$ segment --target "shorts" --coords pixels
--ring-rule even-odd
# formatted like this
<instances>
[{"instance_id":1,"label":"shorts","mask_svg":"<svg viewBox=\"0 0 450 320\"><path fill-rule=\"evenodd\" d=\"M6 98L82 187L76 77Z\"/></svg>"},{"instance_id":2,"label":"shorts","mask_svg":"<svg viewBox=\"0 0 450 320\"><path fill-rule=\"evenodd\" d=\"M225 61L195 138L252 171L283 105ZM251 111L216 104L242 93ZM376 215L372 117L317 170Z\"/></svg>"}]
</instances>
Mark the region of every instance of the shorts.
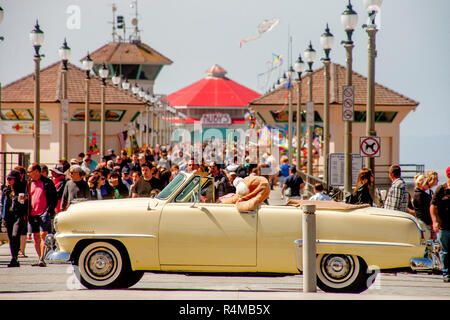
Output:
<instances>
[{"instance_id":1,"label":"shorts","mask_svg":"<svg viewBox=\"0 0 450 320\"><path fill-rule=\"evenodd\" d=\"M30 216L29 222L31 229L31 233L47 232L51 232L52 226L51 218L47 211L46 210L43 214L36 216Z\"/></svg>"}]
</instances>

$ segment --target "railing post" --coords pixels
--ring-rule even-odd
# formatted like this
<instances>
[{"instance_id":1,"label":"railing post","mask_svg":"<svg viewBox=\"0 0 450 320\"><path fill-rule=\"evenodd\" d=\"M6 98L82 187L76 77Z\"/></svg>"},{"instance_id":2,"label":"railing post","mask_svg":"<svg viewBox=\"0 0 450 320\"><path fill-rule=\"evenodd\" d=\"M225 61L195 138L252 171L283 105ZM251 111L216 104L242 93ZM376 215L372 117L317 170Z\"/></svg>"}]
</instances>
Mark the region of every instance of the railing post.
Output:
<instances>
[{"instance_id":1,"label":"railing post","mask_svg":"<svg viewBox=\"0 0 450 320\"><path fill-rule=\"evenodd\" d=\"M316 283L316 215L315 217L316 205L303 205L302 209L303 211L302 218L303 256L303 292L317 292Z\"/></svg>"}]
</instances>

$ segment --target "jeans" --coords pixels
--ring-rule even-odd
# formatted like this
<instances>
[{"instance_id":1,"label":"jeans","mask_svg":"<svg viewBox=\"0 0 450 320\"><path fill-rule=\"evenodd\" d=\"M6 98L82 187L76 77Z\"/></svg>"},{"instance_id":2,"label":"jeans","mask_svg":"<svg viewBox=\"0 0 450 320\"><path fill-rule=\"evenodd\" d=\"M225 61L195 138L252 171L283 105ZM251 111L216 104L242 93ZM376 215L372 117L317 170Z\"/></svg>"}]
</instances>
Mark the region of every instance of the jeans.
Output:
<instances>
[{"instance_id":1,"label":"jeans","mask_svg":"<svg viewBox=\"0 0 450 320\"><path fill-rule=\"evenodd\" d=\"M445 277L449 277L449 259L450 239L450 230L439 230L438 239L440 243L441 247L441 251L440 256L443 266L443 270L442 268L444 278Z\"/></svg>"}]
</instances>

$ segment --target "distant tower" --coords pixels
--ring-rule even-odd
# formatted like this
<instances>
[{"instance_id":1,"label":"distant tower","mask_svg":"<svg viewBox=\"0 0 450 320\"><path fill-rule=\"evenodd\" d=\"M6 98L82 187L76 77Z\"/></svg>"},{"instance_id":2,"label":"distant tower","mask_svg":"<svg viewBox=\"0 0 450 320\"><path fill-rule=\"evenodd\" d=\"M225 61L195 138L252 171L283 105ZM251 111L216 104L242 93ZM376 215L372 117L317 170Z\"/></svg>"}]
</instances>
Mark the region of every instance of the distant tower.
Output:
<instances>
[{"instance_id":1,"label":"distant tower","mask_svg":"<svg viewBox=\"0 0 450 320\"><path fill-rule=\"evenodd\" d=\"M138 9L137 0L133 0L129 6L134 9L134 16L131 21L133 28L133 32L130 36L127 43L126 34L126 24L123 15L116 15L117 8L113 3L113 41L96 50L89 55L94 62L94 72L97 72L104 62L109 67L111 76L116 74L122 76L122 79L126 79L134 85L136 83L141 87L153 94L153 89L154 83L163 66L174 63L169 59L149 46L141 42L140 34L142 30L138 28ZM123 38L118 34L117 29L123 30Z\"/></svg>"}]
</instances>

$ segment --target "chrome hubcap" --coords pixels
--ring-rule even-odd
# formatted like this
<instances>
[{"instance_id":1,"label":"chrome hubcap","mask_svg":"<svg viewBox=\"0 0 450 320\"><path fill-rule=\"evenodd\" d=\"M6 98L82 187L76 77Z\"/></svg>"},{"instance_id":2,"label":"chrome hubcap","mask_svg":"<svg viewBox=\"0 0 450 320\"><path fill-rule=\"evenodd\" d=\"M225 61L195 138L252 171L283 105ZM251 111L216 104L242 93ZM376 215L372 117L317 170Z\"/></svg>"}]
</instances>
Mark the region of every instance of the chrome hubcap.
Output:
<instances>
[{"instance_id":1,"label":"chrome hubcap","mask_svg":"<svg viewBox=\"0 0 450 320\"><path fill-rule=\"evenodd\" d=\"M353 262L346 256L330 256L325 259L323 266L324 273L327 278L332 281L344 281L350 275L353 268Z\"/></svg>"},{"instance_id":2,"label":"chrome hubcap","mask_svg":"<svg viewBox=\"0 0 450 320\"><path fill-rule=\"evenodd\" d=\"M115 265L113 256L109 252L103 251L98 251L91 255L91 256L88 260L88 265L90 273L95 277L104 277L111 273Z\"/></svg>"}]
</instances>

